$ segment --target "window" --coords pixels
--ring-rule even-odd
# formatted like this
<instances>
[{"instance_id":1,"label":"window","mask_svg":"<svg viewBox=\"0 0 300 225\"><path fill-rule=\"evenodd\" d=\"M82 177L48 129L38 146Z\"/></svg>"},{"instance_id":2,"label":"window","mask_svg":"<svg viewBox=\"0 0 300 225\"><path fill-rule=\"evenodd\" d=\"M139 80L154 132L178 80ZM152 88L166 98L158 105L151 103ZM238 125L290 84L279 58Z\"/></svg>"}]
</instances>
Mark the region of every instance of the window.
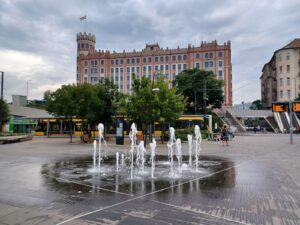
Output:
<instances>
[{"instance_id":1,"label":"window","mask_svg":"<svg viewBox=\"0 0 300 225\"><path fill-rule=\"evenodd\" d=\"M166 62L170 61L169 60L169 56L166 56L165 59Z\"/></svg>"},{"instance_id":2,"label":"window","mask_svg":"<svg viewBox=\"0 0 300 225\"><path fill-rule=\"evenodd\" d=\"M127 74L131 73L130 72L130 67L127 67Z\"/></svg>"},{"instance_id":3,"label":"window","mask_svg":"<svg viewBox=\"0 0 300 225\"><path fill-rule=\"evenodd\" d=\"M120 88L122 91L123 89L123 85L121 83Z\"/></svg>"},{"instance_id":4,"label":"window","mask_svg":"<svg viewBox=\"0 0 300 225\"><path fill-rule=\"evenodd\" d=\"M158 65L155 66L155 71L158 71Z\"/></svg>"},{"instance_id":5,"label":"window","mask_svg":"<svg viewBox=\"0 0 300 225\"><path fill-rule=\"evenodd\" d=\"M223 52L221 51L218 52L218 57L221 58L223 57Z\"/></svg>"},{"instance_id":6,"label":"window","mask_svg":"<svg viewBox=\"0 0 300 225\"><path fill-rule=\"evenodd\" d=\"M113 83L114 79L114 78L111 74L110 79Z\"/></svg>"},{"instance_id":7,"label":"window","mask_svg":"<svg viewBox=\"0 0 300 225\"><path fill-rule=\"evenodd\" d=\"M278 61L281 61L282 59L280 54L278 57Z\"/></svg>"},{"instance_id":8,"label":"window","mask_svg":"<svg viewBox=\"0 0 300 225\"><path fill-rule=\"evenodd\" d=\"M214 56L213 52L210 52L209 54L209 58L213 58Z\"/></svg>"},{"instance_id":9,"label":"window","mask_svg":"<svg viewBox=\"0 0 300 225\"><path fill-rule=\"evenodd\" d=\"M119 60L117 58L115 61L116 65L120 64L119 63Z\"/></svg>"},{"instance_id":10,"label":"window","mask_svg":"<svg viewBox=\"0 0 300 225\"><path fill-rule=\"evenodd\" d=\"M176 69L176 64L173 64L172 66L172 70L175 71Z\"/></svg>"},{"instance_id":11,"label":"window","mask_svg":"<svg viewBox=\"0 0 300 225\"><path fill-rule=\"evenodd\" d=\"M198 68L200 68L200 63L198 61L196 64L196 68L200 69Z\"/></svg>"},{"instance_id":12,"label":"window","mask_svg":"<svg viewBox=\"0 0 300 225\"><path fill-rule=\"evenodd\" d=\"M78 42L78 48L80 48L80 44Z\"/></svg>"},{"instance_id":13,"label":"window","mask_svg":"<svg viewBox=\"0 0 300 225\"><path fill-rule=\"evenodd\" d=\"M140 58L137 58L136 61L138 63L140 63Z\"/></svg>"},{"instance_id":14,"label":"window","mask_svg":"<svg viewBox=\"0 0 300 225\"><path fill-rule=\"evenodd\" d=\"M178 55L178 61L181 61L182 60L182 56L180 55Z\"/></svg>"},{"instance_id":15,"label":"window","mask_svg":"<svg viewBox=\"0 0 300 225\"><path fill-rule=\"evenodd\" d=\"M286 56L286 60L290 60L290 55L288 53Z\"/></svg>"},{"instance_id":16,"label":"window","mask_svg":"<svg viewBox=\"0 0 300 225\"><path fill-rule=\"evenodd\" d=\"M81 47L82 48L84 48L84 44L82 42Z\"/></svg>"},{"instance_id":17,"label":"window","mask_svg":"<svg viewBox=\"0 0 300 225\"><path fill-rule=\"evenodd\" d=\"M172 80L175 80L176 78L176 74L174 72L172 75Z\"/></svg>"},{"instance_id":18,"label":"window","mask_svg":"<svg viewBox=\"0 0 300 225\"><path fill-rule=\"evenodd\" d=\"M223 61L219 61L218 63L219 67L222 67L223 65Z\"/></svg>"},{"instance_id":19,"label":"window","mask_svg":"<svg viewBox=\"0 0 300 225\"><path fill-rule=\"evenodd\" d=\"M123 59L120 59L120 64L123 64Z\"/></svg>"},{"instance_id":20,"label":"window","mask_svg":"<svg viewBox=\"0 0 300 225\"><path fill-rule=\"evenodd\" d=\"M151 66L148 66L148 71L150 74L152 67Z\"/></svg>"},{"instance_id":21,"label":"window","mask_svg":"<svg viewBox=\"0 0 300 225\"><path fill-rule=\"evenodd\" d=\"M178 64L178 70L181 70L181 64Z\"/></svg>"},{"instance_id":22,"label":"window","mask_svg":"<svg viewBox=\"0 0 300 225\"><path fill-rule=\"evenodd\" d=\"M281 89L280 94L280 98L283 98L283 91Z\"/></svg>"},{"instance_id":23,"label":"window","mask_svg":"<svg viewBox=\"0 0 300 225\"><path fill-rule=\"evenodd\" d=\"M85 66L88 66L88 61L85 61Z\"/></svg>"},{"instance_id":24,"label":"window","mask_svg":"<svg viewBox=\"0 0 300 225\"><path fill-rule=\"evenodd\" d=\"M127 84L127 92L131 91L130 90L130 86L131 85Z\"/></svg>"},{"instance_id":25,"label":"window","mask_svg":"<svg viewBox=\"0 0 300 225\"><path fill-rule=\"evenodd\" d=\"M223 72L224 71L220 70L218 72L218 79L223 79Z\"/></svg>"},{"instance_id":26,"label":"window","mask_svg":"<svg viewBox=\"0 0 300 225\"><path fill-rule=\"evenodd\" d=\"M143 71L146 72L146 66L143 66Z\"/></svg>"},{"instance_id":27,"label":"window","mask_svg":"<svg viewBox=\"0 0 300 225\"><path fill-rule=\"evenodd\" d=\"M169 74L167 74L169 73L165 74L166 79L169 80Z\"/></svg>"},{"instance_id":28,"label":"window","mask_svg":"<svg viewBox=\"0 0 300 225\"><path fill-rule=\"evenodd\" d=\"M160 58L160 62L163 62L164 61L164 57L162 55Z\"/></svg>"},{"instance_id":29,"label":"window","mask_svg":"<svg viewBox=\"0 0 300 225\"><path fill-rule=\"evenodd\" d=\"M290 65L287 65L287 71L289 74L290 70Z\"/></svg>"},{"instance_id":30,"label":"window","mask_svg":"<svg viewBox=\"0 0 300 225\"><path fill-rule=\"evenodd\" d=\"M172 56L172 61L176 61L176 56L174 56L176 55Z\"/></svg>"},{"instance_id":31,"label":"window","mask_svg":"<svg viewBox=\"0 0 300 225\"><path fill-rule=\"evenodd\" d=\"M116 76L115 77L115 81L118 82L118 78L120 77Z\"/></svg>"},{"instance_id":32,"label":"window","mask_svg":"<svg viewBox=\"0 0 300 225\"><path fill-rule=\"evenodd\" d=\"M158 62L158 57L155 57L155 62Z\"/></svg>"},{"instance_id":33,"label":"window","mask_svg":"<svg viewBox=\"0 0 300 225\"><path fill-rule=\"evenodd\" d=\"M291 97L291 91L289 90L287 90L287 96L289 100Z\"/></svg>"},{"instance_id":34,"label":"window","mask_svg":"<svg viewBox=\"0 0 300 225\"><path fill-rule=\"evenodd\" d=\"M84 70L86 75L88 74L88 69L86 69Z\"/></svg>"},{"instance_id":35,"label":"window","mask_svg":"<svg viewBox=\"0 0 300 225\"><path fill-rule=\"evenodd\" d=\"M131 61L133 65L135 62L135 58L131 58L133 59Z\"/></svg>"},{"instance_id":36,"label":"window","mask_svg":"<svg viewBox=\"0 0 300 225\"><path fill-rule=\"evenodd\" d=\"M104 68L101 68L100 70L102 75L104 72Z\"/></svg>"},{"instance_id":37,"label":"window","mask_svg":"<svg viewBox=\"0 0 300 225\"><path fill-rule=\"evenodd\" d=\"M111 64L113 65L114 64L114 60L111 60Z\"/></svg>"},{"instance_id":38,"label":"window","mask_svg":"<svg viewBox=\"0 0 300 225\"><path fill-rule=\"evenodd\" d=\"M123 75L120 76L120 81L123 82Z\"/></svg>"},{"instance_id":39,"label":"window","mask_svg":"<svg viewBox=\"0 0 300 225\"><path fill-rule=\"evenodd\" d=\"M198 53L196 53L196 59L199 59L200 58L200 54Z\"/></svg>"},{"instance_id":40,"label":"window","mask_svg":"<svg viewBox=\"0 0 300 225\"><path fill-rule=\"evenodd\" d=\"M148 76L149 81L150 80L151 80L152 77L150 73Z\"/></svg>"},{"instance_id":41,"label":"window","mask_svg":"<svg viewBox=\"0 0 300 225\"><path fill-rule=\"evenodd\" d=\"M114 68L111 68L111 74L115 73L114 72Z\"/></svg>"},{"instance_id":42,"label":"window","mask_svg":"<svg viewBox=\"0 0 300 225\"><path fill-rule=\"evenodd\" d=\"M130 59L127 59L127 64L130 64Z\"/></svg>"},{"instance_id":43,"label":"window","mask_svg":"<svg viewBox=\"0 0 300 225\"><path fill-rule=\"evenodd\" d=\"M183 60L187 60L187 55L183 55Z\"/></svg>"},{"instance_id":44,"label":"window","mask_svg":"<svg viewBox=\"0 0 300 225\"><path fill-rule=\"evenodd\" d=\"M164 66L162 65L160 65L160 71L162 72L164 70Z\"/></svg>"},{"instance_id":45,"label":"window","mask_svg":"<svg viewBox=\"0 0 300 225\"><path fill-rule=\"evenodd\" d=\"M127 75L127 81L130 81L130 75Z\"/></svg>"},{"instance_id":46,"label":"window","mask_svg":"<svg viewBox=\"0 0 300 225\"><path fill-rule=\"evenodd\" d=\"M283 84L283 78L280 78L280 86L284 85Z\"/></svg>"},{"instance_id":47,"label":"window","mask_svg":"<svg viewBox=\"0 0 300 225\"><path fill-rule=\"evenodd\" d=\"M146 58L143 58L143 62L145 65L146 61Z\"/></svg>"},{"instance_id":48,"label":"window","mask_svg":"<svg viewBox=\"0 0 300 225\"><path fill-rule=\"evenodd\" d=\"M94 66L94 61L91 61L91 66Z\"/></svg>"},{"instance_id":49,"label":"window","mask_svg":"<svg viewBox=\"0 0 300 225\"><path fill-rule=\"evenodd\" d=\"M123 74L123 68L120 68L120 73Z\"/></svg>"},{"instance_id":50,"label":"window","mask_svg":"<svg viewBox=\"0 0 300 225\"><path fill-rule=\"evenodd\" d=\"M279 70L281 74L282 72L282 66L279 66Z\"/></svg>"},{"instance_id":51,"label":"window","mask_svg":"<svg viewBox=\"0 0 300 225\"><path fill-rule=\"evenodd\" d=\"M187 64L183 64L183 70L186 70L187 68Z\"/></svg>"},{"instance_id":52,"label":"window","mask_svg":"<svg viewBox=\"0 0 300 225\"><path fill-rule=\"evenodd\" d=\"M117 73L118 75L119 69L120 68L115 68L116 75Z\"/></svg>"},{"instance_id":53,"label":"window","mask_svg":"<svg viewBox=\"0 0 300 225\"><path fill-rule=\"evenodd\" d=\"M205 68L208 68L209 66L209 62L207 60L205 63Z\"/></svg>"},{"instance_id":54,"label":"window","mask_svg":"<svg viewBox=\"0 0 300 225\"><path fill-rule=\"evenodd\" d=\"M104 60L101 60L101 65L104 65Z\"/></svg>"},{"instance_id":55,"label":"window","mask_svg":"<svg viewBox=\"0 0 300 225\"><path fill-rule=\"evenodd\" d=\"M132 73L135 73L135 67L132 67L131 70Z\"/></svg>"},{"instance_id":56,"label":"window","mask_svg":"<svg viewBox=\"0 0 300 225\"><path fill-rule=\"evenodd\" d=\"M88 49L89 48L89 44L87 42L86 44L86 48Z\"/></svg>"},{"instance_id":57,"label":"window","mask_svg":"<svg viewBox=\"0 0 300 225\"><path fill-rule=\"evenodd\" d=\"M148 59L149 64L150 63L152 62L152 58L150 56Z\"/></svg>"},{"instance_id":58,"label":"window","mask_svg":"<svg viewBox=\"0 0 300 225\"><path fill-rule=\"evenodd\" d=\"M205 55L206 60L209 56L209 53L206 52Z\"/></svg>"},{"instance_id":59,"label":"window","mask_svg":"<svg viewBox=\"0 0 300 225\"><path fill-rule=\"evenodd\" d=\"M290 77L287 77L287 86L290 86Z\"/></svg>"},{"instance_id":60,"label":"window","mask_svg":"<svg viewBox=\"0 0 300 225\"><path fill-rule=\"evenodd\" d=\"M168 71L169 69L169 65L165 65L165 70Z\"/></svg>"},{"instance_id":61,"label":"window","mask_svg":"<svg viewBox=\"0 0 300 225\"><path fill-rule=\"evenodd\" d=\"M140 71L140 67L136 67L137 76L138 74L139 76Z\"/></svg>"}]
</instances>

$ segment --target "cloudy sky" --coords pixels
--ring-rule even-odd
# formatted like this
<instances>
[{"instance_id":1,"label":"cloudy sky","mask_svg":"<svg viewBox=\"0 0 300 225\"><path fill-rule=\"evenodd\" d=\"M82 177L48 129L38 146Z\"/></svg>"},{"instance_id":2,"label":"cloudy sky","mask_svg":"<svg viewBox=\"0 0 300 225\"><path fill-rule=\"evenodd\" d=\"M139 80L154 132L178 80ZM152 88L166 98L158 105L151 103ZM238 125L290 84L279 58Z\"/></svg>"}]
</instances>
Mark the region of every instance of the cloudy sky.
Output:
<instances>
[{"instance_id":1,"label":"cloudy sky","mask_svg":"<svg viewBox=\"0 0 300 225\"><path fill-rule=\"evenodd\" d=\"M87 31L96 35L97 40L96 45L97 49L121 51L141 50L148 43L159 43L161 47L175 48L179 45L181 47L187 47L188 43L198 45L203 41L209 41L216 40L220 43L230 40L232 44L233 92L233 103L252 101L260 98L260 80L261 70L264 64L269 61L274 51L282 47L295 38L300 37L300 0L272 0L268 1L260 0L169 0L97 0L93 1L75 0L49 0L1 0L0 9L0 71L5 71L4 96L10 102L12 94L26 95L27 83L29 87L29 99L42 99L44 91L49 89L54 90L63 84L76 83L76 33L85 30L84 25L79 19L82 15L87 15Z\"/></svg>"}]
</instances>

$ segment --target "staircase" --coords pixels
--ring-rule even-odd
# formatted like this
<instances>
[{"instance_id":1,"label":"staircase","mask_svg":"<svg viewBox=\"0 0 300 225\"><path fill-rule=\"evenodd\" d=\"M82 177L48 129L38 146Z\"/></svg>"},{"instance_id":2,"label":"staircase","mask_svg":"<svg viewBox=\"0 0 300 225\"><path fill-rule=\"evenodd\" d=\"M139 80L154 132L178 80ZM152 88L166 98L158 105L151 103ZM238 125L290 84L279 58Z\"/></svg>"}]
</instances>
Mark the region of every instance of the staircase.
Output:
<instances>
[{"instance_id":1,"label":"staircase","mask_svg":"<svg viewBox=\"0 0 300 225\"><path fill-rule=\"evenodd\" d=\"M214 109L214 111L217 115L223 121L227 124L231 126L233 126L237 128L238 132L243 133L241 132L245 132L245 129L239 121L225 108L220 108L222 109Z\"/></svg>"}]
</instances>

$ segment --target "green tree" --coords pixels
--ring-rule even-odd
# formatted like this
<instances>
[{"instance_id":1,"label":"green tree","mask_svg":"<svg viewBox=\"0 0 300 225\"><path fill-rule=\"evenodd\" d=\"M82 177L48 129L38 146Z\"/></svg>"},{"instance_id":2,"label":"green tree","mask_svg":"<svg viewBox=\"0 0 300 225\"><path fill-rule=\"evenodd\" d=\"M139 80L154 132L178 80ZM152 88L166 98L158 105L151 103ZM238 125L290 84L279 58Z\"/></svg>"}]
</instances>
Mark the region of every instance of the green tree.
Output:
<instances>
[{"instance_id":1,"label":"green tree","mask_svg":"<svg viewBox=\"0 0 300 225\"><path fill-rule=\"evenodd\" d=\"M46 107L46 109L49 113L54 115L58 117L63 117L69 121L69 128L72 132L73 122L73 118L77 115L78 106L76 100L76 92L77 87L73 84L71 85L64 85L60 88L55 91L56 92L50 92L52 91L48 90L44 93L44 98L47 102ZM70 134L70 142L72 142L72 133L71 131Z\"/></svg>"},{"instance_id":2,"label":"green tree","mask_svg":"<svg viewBox=\"0 0 300 225\"><path fill-rule=\"evenodd\" d=\"M262 110L263 108L263 106L261 100L255 100L255 102L254 100L249 108L252 110Z\"/></svg>"},{"instance_id":3,"label":"green tree","mask_svg":"<svg viewBox=\"0 0 300 225\"><path fill-rule=\"evenodd\" d=\"M115 108L114 98L117 94L117 89L110 81L106 80L104 82L94 85L86 83L77 85L64 85L60 88L54 92L48 91L45 92L44 97L47 102L47 111L52 114L56 116L62 116L72 121L73 118L78 118L82 120L82 128L85 133L91 133L91 130L95 130L95 126L100 122L104 123L106 126L112 122L112 118L111 118L115 111L116 107Z\"/></svg>"},{"instance_id":4,"label":"green tree","mask_svg":"<svg viewBox=\"0 0 300 225\"><path fill-rule=\"evenodd\" d=\"M173 84L175 86L183 93L183 95L187 97L187 103L188 111L196 113L201 106L203 113L206 108L204 105L204 100L205 98L207 107L209 104L213 108L220 108L224 100L223 91L222 89L224 84L223 80L217 80L215 75L212 71L200 70L196 68L182 71L176 78ZM206 96L204 95L206 91Z\"/></svg>"},{"instance_id":5,"label":"green tree","mask_svg":"<svg viewBox=\"0 0 300 225\"><path fill-rule=\"evenodd\" d=\"M2 101L0 100L1 107L2 113L1 111L2 122L2 126L5 122L6 123L9 121L10 115L8 104L3 100ZM2 131L2 127L0 127L0 134Z\"/></svg>"},{"instance_id":6,"label":"green tree","mask_svg":"<svg viewBox=\"0 0 300 225\"><path fill-rule=\"evenodd\" d=\"M152 82L146 77L142 77L141 80L135 79L133 83L133 92L128 98L126 110L129 117L135 122L142 127L143 137L146 146L146 141L150 124L152 124L155 122L159 122L162 124L169 123L175 121L185 109L185 100L183 96L177 92L177 88L169 89L168 85L160 75L156 83Z\"/></svg>"}]
</instances>

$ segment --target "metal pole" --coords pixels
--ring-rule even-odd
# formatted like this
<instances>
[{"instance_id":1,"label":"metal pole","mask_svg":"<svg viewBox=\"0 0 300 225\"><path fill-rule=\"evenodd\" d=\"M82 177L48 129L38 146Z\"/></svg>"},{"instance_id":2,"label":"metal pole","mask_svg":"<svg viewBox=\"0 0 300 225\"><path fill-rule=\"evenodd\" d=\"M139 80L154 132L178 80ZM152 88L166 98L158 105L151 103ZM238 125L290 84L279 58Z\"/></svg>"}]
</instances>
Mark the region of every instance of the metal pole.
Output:
<instances>
[{"instance_id":1,"label":"metal pole","mask_svg":"<svg viewBox=\"0 0 300 225\"><path fill-rule=\"evenodd\" d=\"M290 125L290 144L293 144L293 131L292 116L292 102L293 101L289 100L289 111Z\"/></svg>"},{"instance_id":2,"label":"metal pole","mask_svg":"<svg viewBox=\"0 0 300 225\"><path fill-rule=\"evenodd\" d=\"M0 107L0 132L2 132L2 114L3 98L3 88L4 76L4 72L1 71L1 92Z\"/></svg>"}]
</instances>

